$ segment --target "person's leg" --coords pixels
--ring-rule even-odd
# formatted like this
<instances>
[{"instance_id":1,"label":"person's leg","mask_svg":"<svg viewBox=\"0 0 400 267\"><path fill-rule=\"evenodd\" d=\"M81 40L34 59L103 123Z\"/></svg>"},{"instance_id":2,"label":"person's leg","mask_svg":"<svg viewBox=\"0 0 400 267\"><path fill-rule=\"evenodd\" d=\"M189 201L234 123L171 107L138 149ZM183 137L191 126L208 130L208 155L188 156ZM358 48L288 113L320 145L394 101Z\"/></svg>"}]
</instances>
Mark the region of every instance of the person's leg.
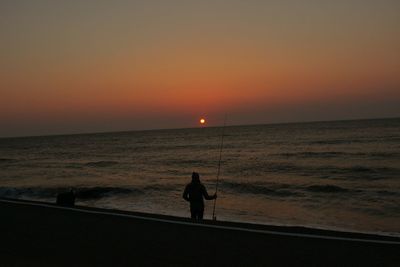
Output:
<instances>
[{"instance_id":1,"label":"person's leg","mask_svg":"<svg viewBox=\"0 0 400 267\"><path fill-rule=\"evenodd\" d=\"M203 219L204 209L205 208L201 208L200 210L199 208L198 215L198 219L201 220Z\"/></svg>"},{"instance_id":2,"label":"person's leg","mask_svg":"<svg viewBox=\"0 0 400 267\"><path fill-rule=\"evenodd\" d=\"M201 203L192 203L191 206L191 218L197 220L201 220L203 219L204 205L201 205Z\"/></svg>"},{"instance_id":3,"label":"person's leg","mask_svg":"<svg viewBox=\"0 0 400 267\"><path fill-rule=\"evenodd\" d=\"M196 216L197 218L197 214L195 209L193 208L195 207L191 207L190 209L191 215L191 219L197 219Z\"/></svg>"}]
</instances>

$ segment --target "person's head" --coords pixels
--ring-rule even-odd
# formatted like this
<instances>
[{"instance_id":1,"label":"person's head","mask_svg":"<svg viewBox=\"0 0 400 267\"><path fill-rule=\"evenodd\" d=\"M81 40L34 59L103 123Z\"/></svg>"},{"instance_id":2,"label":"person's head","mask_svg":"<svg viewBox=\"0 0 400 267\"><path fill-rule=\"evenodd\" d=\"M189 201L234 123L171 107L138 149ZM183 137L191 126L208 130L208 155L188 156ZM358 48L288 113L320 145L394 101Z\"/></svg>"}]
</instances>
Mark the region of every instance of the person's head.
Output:
<instances>
[{"instance_id":1,"label":"person's head","mask_svg":"<svg viewBox=\"0 0 400 267\"><path fill-rule=\"evenodd\" d=\"M197 172L193 172L192 175L192 183L200 183L200 176Z\"/></svg>"}]
</instances>

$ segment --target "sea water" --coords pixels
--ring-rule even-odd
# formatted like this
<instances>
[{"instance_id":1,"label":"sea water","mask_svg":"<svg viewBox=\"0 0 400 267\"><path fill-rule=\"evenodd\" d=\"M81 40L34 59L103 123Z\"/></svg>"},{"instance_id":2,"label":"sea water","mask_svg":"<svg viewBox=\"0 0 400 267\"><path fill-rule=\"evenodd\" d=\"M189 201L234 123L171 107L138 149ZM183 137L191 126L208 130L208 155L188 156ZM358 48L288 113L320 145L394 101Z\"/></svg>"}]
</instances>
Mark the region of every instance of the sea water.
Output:
<instances>
[{"instance_id":1,"label":"sea water","mask_svg":"<svg viewBox=\"0 0 400 267\"><path fill-rule=\"evenodd\" d=\"M379 120L365 120L244 126L229 126L225 128L220 180L216 212L218 220L284 225L295 225L365 232L377 232L400 235L400 119L383 119ZM0 196L54 202L57 193L73 188L77 194L77 204L89 206L189 217L189 204L182 199L183 188L190 181L193 170L200 173L202 181L210 194L214 194L222 132L220 127L205 128L144 131L0 139ZM212 201L207 201L205 217L210 219L212 211Z\"/></svg>"}]
</instances>

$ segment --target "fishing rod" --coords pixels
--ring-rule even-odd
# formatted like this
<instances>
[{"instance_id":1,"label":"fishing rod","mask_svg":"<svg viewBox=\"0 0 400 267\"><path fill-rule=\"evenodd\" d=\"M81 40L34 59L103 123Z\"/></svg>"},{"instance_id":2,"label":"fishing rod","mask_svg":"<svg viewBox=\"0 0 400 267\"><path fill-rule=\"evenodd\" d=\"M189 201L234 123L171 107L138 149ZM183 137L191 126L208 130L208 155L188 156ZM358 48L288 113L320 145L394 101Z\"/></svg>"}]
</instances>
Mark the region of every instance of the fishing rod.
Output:
<instances>
[{"instance_id":1,"label":"fishing rod","mask_svg":"<svg viewBox=\"0 0 400 267\"><path fill-rule=\"evenodd\" d=\"M222 134L220 146L219 153L218 169L217 173L216 184L215 194L217 194L218 190L219 180L221 165L222 154L224 139L224 135L226 123L227 116L225 114L224 123L222 129ZM216 220L215 212L217 199L215 197L214 201L212 219L215 220Z\"/></svg>"}]
</instances>

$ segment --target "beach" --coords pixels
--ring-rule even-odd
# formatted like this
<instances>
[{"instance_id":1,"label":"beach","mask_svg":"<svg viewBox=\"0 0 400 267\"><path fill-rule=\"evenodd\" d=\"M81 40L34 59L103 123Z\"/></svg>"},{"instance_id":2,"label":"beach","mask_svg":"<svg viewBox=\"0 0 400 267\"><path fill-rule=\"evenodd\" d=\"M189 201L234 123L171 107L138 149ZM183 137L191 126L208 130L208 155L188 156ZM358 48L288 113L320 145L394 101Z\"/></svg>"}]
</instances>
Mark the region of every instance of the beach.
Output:
<instances>
[{"instance_id":1,"label":"beach","mask_svg":"<svg viewBox=\"0 0 400 267\"><path fill-rule=\"evenodd\" d=\"M297 227L284 227L237 223L205 221L201 223L194 223L188 219L159 215L83 207L66 208L41 202L1 199L0 204L1 219L0 223L2 240L0 252L1 266L397 266L400 262L400 239L395 237L339 232Z\"/></svg>"},{"instance_id":2,"label":"beach","mask_svg":"<svg viewBox=\"0 0 400 267\"><path fill-rule=\"evenodd\" d=\"M400 0L374 1L162 1L65 1L0 0L0 183L0 267L51 266L212 266L400 266Z\"/></svg>"}]
</instances>

